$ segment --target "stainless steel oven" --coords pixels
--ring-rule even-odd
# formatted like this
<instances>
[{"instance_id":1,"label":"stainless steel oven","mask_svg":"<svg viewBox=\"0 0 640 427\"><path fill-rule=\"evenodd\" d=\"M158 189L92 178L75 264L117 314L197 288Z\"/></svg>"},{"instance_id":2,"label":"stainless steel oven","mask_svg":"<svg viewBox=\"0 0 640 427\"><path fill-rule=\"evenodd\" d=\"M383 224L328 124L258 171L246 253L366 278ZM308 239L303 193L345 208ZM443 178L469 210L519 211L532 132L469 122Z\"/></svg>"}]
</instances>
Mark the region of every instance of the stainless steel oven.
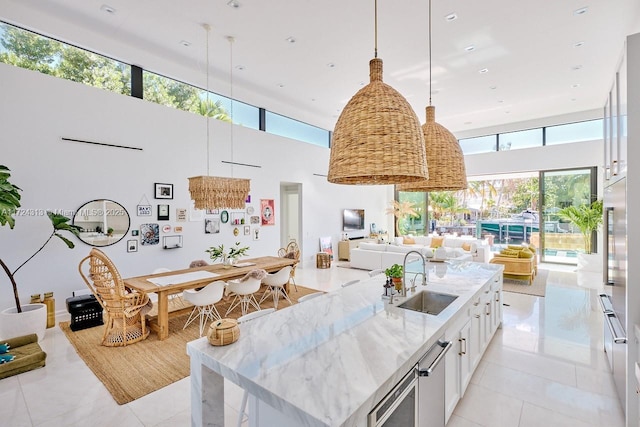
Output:
<instances>
[{"instance_id":1,"label":"stainless steel oven","mask_svg":"<svg viewBox=\"0 0 640 427\"><path fill-rule=\"evenodd\" d=\"M418 379L417 364L387 395L373 410L369 415L369 427L410 427L417 426L418 414L418 390L417 392Z\"/></svg>"},{"instance_id":2,"label":"stainless steel oven","mask_svg":"<svg viewBox=\"0 0 640 427\"><path fill-rule=\"evenodd\" d=\"M434 344L418 363L378 404L369 415L368 427L444 427L445 412L444 393L445 384L444 359L445 354L451 346L451 342L439 341Z\"/></svg>"}]
</instances>

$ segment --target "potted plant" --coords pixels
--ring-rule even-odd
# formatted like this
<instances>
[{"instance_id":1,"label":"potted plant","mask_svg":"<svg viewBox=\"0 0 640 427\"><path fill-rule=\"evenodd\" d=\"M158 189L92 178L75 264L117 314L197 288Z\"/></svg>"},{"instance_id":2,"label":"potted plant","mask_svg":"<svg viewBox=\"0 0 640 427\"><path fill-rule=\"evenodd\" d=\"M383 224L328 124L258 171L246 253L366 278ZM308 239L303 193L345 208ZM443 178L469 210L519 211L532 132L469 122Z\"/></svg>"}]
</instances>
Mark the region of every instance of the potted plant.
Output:
<instances>
[{"instance_id":1,"label":"potted plant","mask_svg":"<svg viewBox=\"0 0 640 427\"><path fill-rule=\"evenodd\" d=\"M391 278L392 281L396 290L399 291L402 289L403 267L399 264L394 264L385 270L385 273L387 277Z\"/></svg>"},{"instance_id":2,"label":"potted plant","mask_svg":"<svg viewBox=\"0 0 640 427\"><path fill-rule=\"evenodd\" d=\"M579 229L583 236L584 244L584 254L578 253L579 267L584 269L588 265L597 271L601 271L602 267L602 259L598 256L591 256L592 242L592 235L600 227L603 222L603 204L602 200L597 200L589 204L585 204L578 206L569 206L558 211L558 216L563 219L567 220Z\"/></svg>"},{"instance_id":3,"label":"potted plant","mask_svg":"<svg viewBox=\"0 0 640 427\"><path fill-rule=\"evenodd\" d=\"M222 259L223 266L228 267L232 266L236 262L238 258L247 254L249 250L249 246L240 247L240 242L236 242L234 246L230 247L227 251L223 244L216 247L213 246L206 250L205 252L209 253L211 260L215 262L217 259Z\"/></svg>"},{"instance_id":4,"label":"potted plant","mask_svg":"<svg viewBox=\"0 0 640 427\"><path fill-rule=\"evenodd\" d=\"M21 305L15 276L18 271L41 251L49 242L55 236L61 239L70 249L75 247L73 243L58 232L67 231L79 237L80 227L67 223L71 220L65 216L50 212L46 212L52 224L52 232L38 250L12 271L1 258L0 265L12 284L15 302L15 308L6 309L1 312L2 316L0 333L0 337L6 338L35 332L29 328L37 327L40 331L40 322L42 328L38 335L39 339L43 337L46 324L46 306L42 304ZM21 196L19 192L20 188L9 182L10 171L5 165L0 165L0 226L8 225L12 230L15 225L14 215L20 206ZM32 317L43 320L35 320L36 324L32 327L28 317Z\"/></svg>"}]
</instances>

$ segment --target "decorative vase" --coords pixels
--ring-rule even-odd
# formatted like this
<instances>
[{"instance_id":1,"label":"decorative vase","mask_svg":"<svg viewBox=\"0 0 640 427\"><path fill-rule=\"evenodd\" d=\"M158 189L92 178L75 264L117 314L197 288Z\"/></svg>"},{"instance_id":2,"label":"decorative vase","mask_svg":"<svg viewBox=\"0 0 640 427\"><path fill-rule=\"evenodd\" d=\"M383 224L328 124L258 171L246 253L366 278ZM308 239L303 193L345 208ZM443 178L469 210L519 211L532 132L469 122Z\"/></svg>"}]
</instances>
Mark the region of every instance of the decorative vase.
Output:
<instances>
[{"instance_id":1,"label":"decorative vase","mask_svg":"<svg viewBox=\"0 0 640 427\"><path fill-rule=\"evenodd\" d=\"M234 265L236 264L237 259L232 257L226 256L224 256L223 259L223 267L226 268L230 268Z\"/></svg>"},{"instance_id":2,"label":"decorative vase","mask_svg":"<svg viewBox=\"0 0 640 427\"><path fill-rule=\"evenodd\" d=\"M38 341L42 340L45 334L47 323L47 309L45 304L39 303L35 304L22 304L22 313L18 313L15 307L9 308L0 312L0 339L8 339L26 335L36 333L38 337Z\"/></svg>"}]
</instances>

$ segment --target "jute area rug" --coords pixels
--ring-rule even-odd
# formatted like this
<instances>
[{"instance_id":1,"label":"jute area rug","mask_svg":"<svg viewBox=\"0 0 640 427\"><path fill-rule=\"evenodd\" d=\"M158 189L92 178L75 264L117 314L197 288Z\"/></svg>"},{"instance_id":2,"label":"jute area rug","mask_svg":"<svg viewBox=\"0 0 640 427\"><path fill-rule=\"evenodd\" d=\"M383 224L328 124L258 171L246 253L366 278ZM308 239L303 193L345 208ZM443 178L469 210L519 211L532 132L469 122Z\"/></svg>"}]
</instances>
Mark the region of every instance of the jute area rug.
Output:
<instances>
[{"instance_id":1,"label":"jute area rug","mask_svg":"<svg viewBox=\"0 0 640 427\"><path fill-rule=\"evenodd\" d=\"M503 279L503 290L509 292L524 294L543 297L545 296L546 287L549 270L542 269L538 268L538 272L534 280L532 285L529 285L527 280L519 280L507 278Z\"/></svg>"},{"instance_id":2,"label":"jute area rug","mask_svg":"<svg viewBox=\"0 0 640 427\"><path fill-rule=\"evenodd\" d=\"M79 355L105 386L118 404L125 404L166 386L190 375L190 360L186 352L186 343L199 338L198 321L194 321L190 326L183 330L184 326L189 314L169 319L170 334L167 340L159 341L153 330L146 340L124 347L107 347L100 345L104 327L100 326L74 332L70 330L68 321L58 324ZM222 317L238 318L241 314L239 306L227 316L224 316L232 299L215 304ZM295 305L299 297L318 291L297 285L297 290L292 285L290 289L290 297ZM273 307L273 300L269 297L261 305L262 309ZM279 300L278 310L290 307L287 301ZM256 295L258 300L262 293Z\"/></svg>"}]
</instances>

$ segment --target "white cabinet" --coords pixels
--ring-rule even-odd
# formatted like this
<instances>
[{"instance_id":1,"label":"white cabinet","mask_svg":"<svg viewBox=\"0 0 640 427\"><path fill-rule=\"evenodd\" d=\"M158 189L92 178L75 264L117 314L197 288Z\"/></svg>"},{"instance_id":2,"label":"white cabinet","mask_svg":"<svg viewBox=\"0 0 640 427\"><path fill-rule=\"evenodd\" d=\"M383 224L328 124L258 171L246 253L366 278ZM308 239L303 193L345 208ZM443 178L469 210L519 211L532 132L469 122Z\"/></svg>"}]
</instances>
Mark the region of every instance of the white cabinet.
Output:
<instances>
[{"instance_id":1,"label":"white cabinet","mask_svg":"<svg viewBox=\"0 0 640 427\"><path fill-rule=\"evenodd\" d=\"M459 318L449 326L445 332L445 339L453 342L453 347L447 354L445 358L445 421L448 421L457 404L464 394L474 372L495 332L502 322L502 274L500 272L483 287L460 312Z\"/></svg>"}]
</instances>

